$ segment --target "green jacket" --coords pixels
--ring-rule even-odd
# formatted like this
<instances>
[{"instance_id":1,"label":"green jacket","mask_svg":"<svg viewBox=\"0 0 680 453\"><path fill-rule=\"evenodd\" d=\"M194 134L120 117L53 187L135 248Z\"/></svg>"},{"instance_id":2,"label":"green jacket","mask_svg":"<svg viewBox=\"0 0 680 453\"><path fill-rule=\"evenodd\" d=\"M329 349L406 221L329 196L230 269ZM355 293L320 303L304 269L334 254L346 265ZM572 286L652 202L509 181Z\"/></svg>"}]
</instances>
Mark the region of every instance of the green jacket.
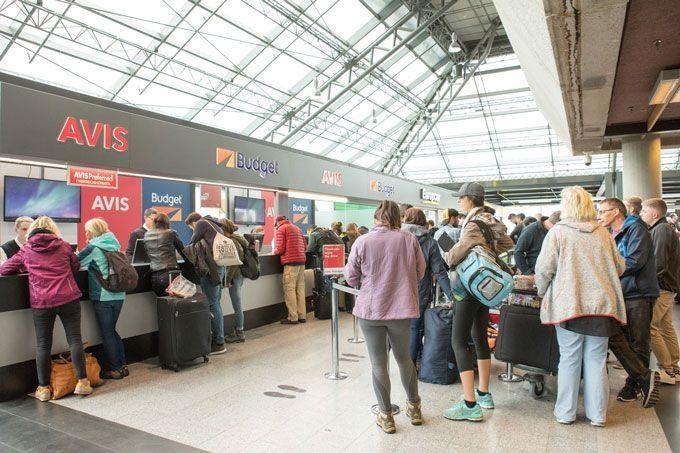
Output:
<instances>
[{"instance_id":1,"label":"green jacket","mask_svg":"<svg viewBox=\"0 0 680 453\"><path fill-rule=\"evenodd\" d=\"M111 292L103 288L96 276L97 269L105 279L109 274L109 267L104 251L120 251L120 245L113 233L108 232L89 241L88 245L78 254L78 259L82 268L88 270L89 299L92 301L100 301L121 300L125 300L125 292L120 293Z\"/></svg>"},{"instance_id":2,"label":"green jacket","mask_svg":"<svg viewBox=\"0 0 680 453\"><path fill-rule=\"evenodd\" d=\"M249 245L247 240L243 236L233 233L235 234L227 235L227 237L233 240L236 246L240 260L243 262L245 254L245 250ZM241 266L231 266L226 268L225 286L228 286L232 283L233 279L241 275Z\"/></svg>"}]
</instances>

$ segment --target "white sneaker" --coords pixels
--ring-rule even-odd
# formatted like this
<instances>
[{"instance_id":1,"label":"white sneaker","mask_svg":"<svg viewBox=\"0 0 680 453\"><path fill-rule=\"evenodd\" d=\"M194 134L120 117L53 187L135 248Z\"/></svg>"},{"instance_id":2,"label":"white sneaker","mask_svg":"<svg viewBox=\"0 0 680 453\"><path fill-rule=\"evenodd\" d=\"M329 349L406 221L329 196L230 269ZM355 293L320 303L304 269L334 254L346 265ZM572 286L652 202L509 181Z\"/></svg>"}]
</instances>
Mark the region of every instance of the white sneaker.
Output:
<instances>
[{"instance_id":1,"label":"white sneaker","mask_svg":"<svg viewBox=\"0 0 680 453\"><path fill-rule=\"evenodd\" d=\"M660 382L663 384L670 385L674 385L677 381L677 379L675 375L669 373L664 370L660 369L658 372L660 376Z\"/></svg>"}]
</instances>

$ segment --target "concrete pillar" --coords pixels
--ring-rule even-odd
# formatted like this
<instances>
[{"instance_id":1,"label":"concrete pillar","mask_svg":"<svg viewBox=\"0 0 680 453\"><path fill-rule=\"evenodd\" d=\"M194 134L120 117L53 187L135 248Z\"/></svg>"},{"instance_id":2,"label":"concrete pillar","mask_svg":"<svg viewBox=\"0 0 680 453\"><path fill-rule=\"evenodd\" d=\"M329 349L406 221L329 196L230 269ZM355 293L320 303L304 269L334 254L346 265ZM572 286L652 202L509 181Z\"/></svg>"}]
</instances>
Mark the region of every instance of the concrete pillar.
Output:
<instances>
[{"instance_id":1,"label":"concrete pillar","mask_svg":"<svg viewBox=\"0 0 680 453\"><path fill-rule=\"evenodd\" d=\"M623 197L638 196L643 199L661 197L662 192L661 175L661 147L659 135L648 135L643 139L637 137L624 139L622 143L623 167Z\"/></svg>"}]
</instances>

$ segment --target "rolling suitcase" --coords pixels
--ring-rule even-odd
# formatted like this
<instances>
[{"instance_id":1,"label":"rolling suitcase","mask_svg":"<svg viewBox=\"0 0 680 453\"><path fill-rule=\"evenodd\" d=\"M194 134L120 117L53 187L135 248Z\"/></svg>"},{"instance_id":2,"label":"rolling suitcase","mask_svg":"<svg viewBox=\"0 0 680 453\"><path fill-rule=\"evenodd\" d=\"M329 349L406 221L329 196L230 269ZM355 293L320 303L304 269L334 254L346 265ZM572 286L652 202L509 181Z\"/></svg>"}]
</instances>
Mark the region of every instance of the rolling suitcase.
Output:
<instances>
[{"instance_id":1,"label":"rolling suitcase","mask_svg":"<svg viewBox=\"0 0 680 453\"><path fill-rule=\"evenodd\" d=\"M211 330L211 314L207 298L201 293L189 298L163 297L157 298L157 309L159 332L159 360L163 369L171 369L178 372L181 366L201 357L206 363L211 350L212 335Z\"/></svg>"},{"instance_id":2,"label":"rolling suitcase","mask_svg":"<svg viewBox=\"0 0 680 453\"><path fill-rule=\"evenodd\" d=\"M314 269L315 277L315 288L313 294L313 301L315 318L323 320L332 318L332 281L330 277L323 275L323 269Z\"/></svg>"},{"instance_id":3,"label":"rolling suitcase","mask_svg":"<svg viewBox=\"0 0 680 453\"><path fill-rule=\"evenodd\" d=\"M503 305L500 309L500 317L499 332L496 341L494 356L498 360L516 365L539 369L553 374L557 373L559 361L559 348L554 327L549 325L542 325L540 319L540 309L531 307L515 305Z\"/></svg>"},{"instance_id":4,"label":"rolling suitcase","mask_svg":"<svg viewBox=\"0 0 680 453\"><path fill-rule=\"evenodd\" d=\"M442 307L427 308L423 314L424 320L424 342L422 352L419 379L424 382L445 385L453 384L457 380L458 373L451 341L453 313L451 309Z\"/></svg>"}]
</instances>

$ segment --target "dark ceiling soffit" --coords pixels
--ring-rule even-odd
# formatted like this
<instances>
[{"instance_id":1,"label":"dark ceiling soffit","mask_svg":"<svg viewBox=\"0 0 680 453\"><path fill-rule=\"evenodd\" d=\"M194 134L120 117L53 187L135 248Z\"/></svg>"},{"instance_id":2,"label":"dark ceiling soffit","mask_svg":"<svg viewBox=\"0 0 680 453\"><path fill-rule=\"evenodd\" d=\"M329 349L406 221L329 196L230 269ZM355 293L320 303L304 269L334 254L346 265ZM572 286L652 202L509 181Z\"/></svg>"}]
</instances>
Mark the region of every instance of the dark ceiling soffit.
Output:
<instances>
[{"instance_id":1,"label":"dark ceiling soffit","mask_svg":"<svg viewBox=\"0 0 680 453\"><path fill-rule=\"evenodd\" d=\"M629 135L638 135L657 132L664 132L675 131L680 132L680 119L672 119L668 120L657 121L652 131L647 132L647 123L639 123L617 124L607 126L605 130L605 139Z\"/></svg>"}]
</instances>

